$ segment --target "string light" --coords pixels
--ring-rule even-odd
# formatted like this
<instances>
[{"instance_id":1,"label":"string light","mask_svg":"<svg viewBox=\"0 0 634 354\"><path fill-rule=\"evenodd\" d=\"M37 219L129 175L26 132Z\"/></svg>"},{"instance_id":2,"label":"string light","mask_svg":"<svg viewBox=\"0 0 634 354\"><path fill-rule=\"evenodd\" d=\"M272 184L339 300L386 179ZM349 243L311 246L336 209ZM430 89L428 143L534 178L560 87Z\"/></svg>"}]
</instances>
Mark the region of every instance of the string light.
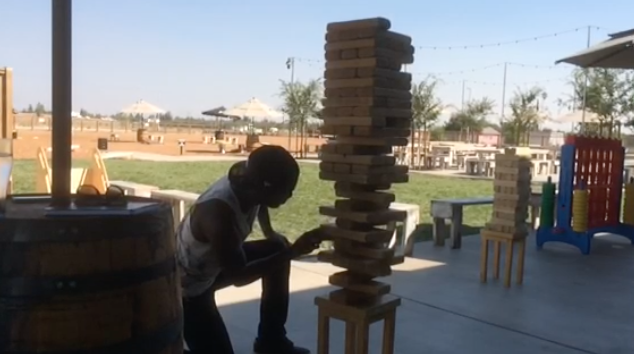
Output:
<instances>
[{"instance_id":1,"label":"string light","mask_svg":"<svg viewBox=\"0 0 634 354\"><path fill-rule=\"evenodd\" d=\"M471 85L492 86L504 86L504 82L494 82L471 80L462 80L450 81L448 82L440 80L438 85L448 85L446 86L455 85L460 85L467 84ZM535 85L553 82L561 82L570 78L567 76L563 76L561 77L553 78L531 81L526 81L518 82L510 81L505 84L508 86L516 86Z\"/></svg>"},{"instance_id":2,"label":"string light","mask_svg":"<svg viewBox=\"0 0 634 354\"><path fill-rule=\"evenodd\" d=\"M430 46L426 45L422 46L415 46L420 49L443 50L455 50L476 49L480 49L510 45L515 45L528 42L540 41L541 40L553 38L566 34L578 32L582 30L605 30L607 29L597 26L584 26L563 31L530 37L516 39L514 40L469 45L443 46Z\"/></svg>"},{"instance_id":3,"label":"string light","mask_svg":"<svg viewBox=\"0 0 634 354\"><path fill-rule=\"evenodd\" d=\"M416 75L443 76L448 76L465 74L477 72L484 71L494 68L500 68L506 65L512 67L512 66L531 69L561 69L561 67L550 65L542 65L528 64L513 62L503 62L474 68L453 71L439 72L414 72L411 74Z\"/></svg>"}]
</instances>

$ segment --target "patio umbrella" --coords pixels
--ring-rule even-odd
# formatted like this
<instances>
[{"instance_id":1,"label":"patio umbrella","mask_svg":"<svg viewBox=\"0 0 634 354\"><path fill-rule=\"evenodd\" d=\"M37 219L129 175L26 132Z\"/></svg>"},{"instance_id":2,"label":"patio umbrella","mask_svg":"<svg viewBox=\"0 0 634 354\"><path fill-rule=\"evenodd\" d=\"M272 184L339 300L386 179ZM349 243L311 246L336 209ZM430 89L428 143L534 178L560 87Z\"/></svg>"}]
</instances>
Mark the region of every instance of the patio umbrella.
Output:
<instances>
[{"instance_id":1,"label":"patio umbrella","mask_svg":"<svg viewBox=\"0 0 634 354\"><path fill-rule=\"evenodd\" d=\"M574 55L556 61L557 64L562 62L571 64L585 68L592 67L622 69L634 69L634 29L609 35L610 39L588 48Z\"/></svg>"},{"instance_id":2,"label":"patio umbrella","mask_svg":"<svg viewBox=\"0 0 634 354\"><path fill-rule=\"evenodd\" d=\"M219 118L232 118L232 116L230 116L224 113L227 109L223 106L218 106L220 107L213 108L202 112L201 114L209 116L211 116Z\"/></svg>"},{"instance_id":3,"label":"patio umbrella","mask_svg":"<svg viewBox=\"0 0 634 354\"><path fill-rule=\"evenodd\" d=\"M237 119L241 118L237 116L233 116L225 114L226 108L223 106L218 106L220 107L213 108L202 112L203 115L216 117L216 124L219 130L221 127L219 123L219 119L221 118L226 119Z\"/></svg>"},{"instance_id":4,"label":"patio umbrella","mask_svg":"<svg viewBox=\"0 0 634 354\"><path fill-rule=\"evenodd\" d=\"M253 121L257 118L264 120L279 120L283 117L282 113L273 109L256 98L252 98L244 103L237 105L230 109L223 112L226 115L230 116L234 116L246 118L251 118Z\"/></svg>"},{"instance_id":5,"label":"patio umbrella","mask_svg":"<svg viewBox=\"0 0 634 354\"><path fill-rule=\"evenodd\" d=\"M162 109L143 100L140 100L135 103L121 110L121 113L134 115L138 114L145 115L160 114L164 114L166 111Z\"/></svg>"}]
</instances>

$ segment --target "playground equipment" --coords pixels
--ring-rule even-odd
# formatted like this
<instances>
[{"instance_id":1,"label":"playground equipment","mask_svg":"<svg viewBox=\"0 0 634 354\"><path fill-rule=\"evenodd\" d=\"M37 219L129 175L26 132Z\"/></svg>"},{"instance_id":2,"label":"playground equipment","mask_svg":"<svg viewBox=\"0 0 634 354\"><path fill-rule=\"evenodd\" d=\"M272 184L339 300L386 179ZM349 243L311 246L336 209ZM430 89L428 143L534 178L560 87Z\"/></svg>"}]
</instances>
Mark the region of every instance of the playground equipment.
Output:
<instances>
[{"instance_id":1,"label":"playground equipment","mask_svg":"<svg viewBox=\"0 0 634 354\"><path fill-rule=\"evenodd\" d=\"M101 155L98 149L94 149L90 161L90 166L87 168L71 168L71 191L76 191L80 185L93 185L100 193L104 193L108 187L109 181L106 169ZM41 146L38 150L36 157L36 193L50 194L52 177L51 170L46 151Z\"/></svg>"},{"instance_id":2,"label":"playground equipment","mask_svg":"<svg viewBox=\"0 0 634 354\"><path fill-rule=\"evenodd\" d=\"M550 214L544 216L547 223L541 223L536 235L537 246L541 248L545 242L554 241L567 243L578 247L583 254L590 254L592 236L598 233L610 233L624 236L634 243L634 198L632 182L625 187L626 195L624 206L623 222L621 222L621 202L623 190L623 176L625 152L620 139L601 136L569 135L561 149L561 166L558 197L553 198L553 186L548 186L548 196L544 194L541 208Z\"/></svg>"},{"instance_id":3,"label":"playground equipment","mask_svg":"<svg viewBox=\"0 0 634 354\"><path fill-rule=\"evenodd\" d=\"M0 68L0 139L4 138L6 139L11 138L14 131L13 97L13 73L11 68L5 68Z\"/></svg>"}]
</instances>

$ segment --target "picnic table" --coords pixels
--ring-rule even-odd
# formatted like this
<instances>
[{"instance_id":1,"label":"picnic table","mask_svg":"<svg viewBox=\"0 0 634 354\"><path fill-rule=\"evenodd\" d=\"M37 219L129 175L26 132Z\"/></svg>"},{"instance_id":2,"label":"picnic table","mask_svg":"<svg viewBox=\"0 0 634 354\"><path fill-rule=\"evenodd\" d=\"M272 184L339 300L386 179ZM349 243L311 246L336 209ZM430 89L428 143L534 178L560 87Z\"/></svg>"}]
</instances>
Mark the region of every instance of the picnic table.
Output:
<instances>
[{"instance_id":1,"label":"picnic table","mask_svg":"<svg viewBox=\"0 0 634 354\"><path fill-rule=\"evenodd\" d=\"M433 236L434 244L438 246L444 246L445 239L449 237L452 250L461 248L461 237L462 239L461 229L463 225L463 209L468 206L485 205L493 205L493 196L486 197L455 199L437 199L431 201L430 213L433 220ZM534 227L540 211L541 201L541 193L533 193L530 202L530 208L531 226ZM449 226L444 221L450 220Z\"/></svg>"}]
</instances>

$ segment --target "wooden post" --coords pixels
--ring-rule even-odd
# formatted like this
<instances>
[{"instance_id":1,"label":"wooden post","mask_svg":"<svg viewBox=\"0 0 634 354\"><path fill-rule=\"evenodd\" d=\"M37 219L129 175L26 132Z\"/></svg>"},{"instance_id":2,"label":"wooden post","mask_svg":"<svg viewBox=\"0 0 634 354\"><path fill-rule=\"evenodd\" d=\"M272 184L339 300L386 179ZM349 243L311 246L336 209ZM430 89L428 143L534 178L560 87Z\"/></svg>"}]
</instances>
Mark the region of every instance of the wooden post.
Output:
<instances>
[{"instance_id":1,"label":"wooden post","mask_svg":"<svg viewBox=\"0 0 634 354\"><path fill-rule=\"evenodd\" d=\"M11 68L5 68L0 68L0 139L7 139L12 138L12 134L15 129L14 123L13 102L13 72Z\"/></svg>"}]
</instances>

